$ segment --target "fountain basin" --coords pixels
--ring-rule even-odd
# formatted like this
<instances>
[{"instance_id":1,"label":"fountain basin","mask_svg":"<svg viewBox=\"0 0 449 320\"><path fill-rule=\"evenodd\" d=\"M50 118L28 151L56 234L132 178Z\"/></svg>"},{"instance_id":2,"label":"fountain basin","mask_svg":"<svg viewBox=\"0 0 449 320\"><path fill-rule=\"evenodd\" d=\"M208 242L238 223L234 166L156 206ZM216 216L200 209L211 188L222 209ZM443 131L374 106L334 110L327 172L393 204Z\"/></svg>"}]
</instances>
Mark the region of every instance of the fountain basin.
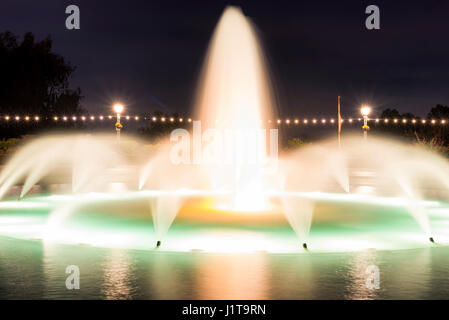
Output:
<instances>
[{"instance_id":1,"label":"fountain basin","mask_svg":"<svg viewBox=\"0 0 449 320\"><path fill-rule=\"evenodd\" d=\"M142 191L128 193L117 196L105 194L63 195L34 195L19 201L4 201L0 203L0 235L23 239L42 241L46 243L57 243L115 248L123 248L145 250L153 250L158 239L155 234L152 216L148 209L149 197L156 196L161 192ZM309 193L296 196L314 198L316 204L312 226L307 244L310 253L317 252L341 252L367 250L396 250L436 246L430 242L414 219L407 212L405 199L325 193ZM213 197L207 193L188 191L190 201L185 202L169 230L163 237L161 247L157 250L183 252L254 252L283 253L305 253L300 242L281 212L274 208L265 212L242 212L228 211L211 207L213 200L225 196ZM449 204L442 201L424 201L423 205L426 209L432 228L433 236L439 247L449 243L448 221L449 215ZM55 213L69 204L76 204L76 208L71 215L52 227L49 223ZM268 196L274 199L280 195L273 193Z\"/></svg>"}]
</instances>

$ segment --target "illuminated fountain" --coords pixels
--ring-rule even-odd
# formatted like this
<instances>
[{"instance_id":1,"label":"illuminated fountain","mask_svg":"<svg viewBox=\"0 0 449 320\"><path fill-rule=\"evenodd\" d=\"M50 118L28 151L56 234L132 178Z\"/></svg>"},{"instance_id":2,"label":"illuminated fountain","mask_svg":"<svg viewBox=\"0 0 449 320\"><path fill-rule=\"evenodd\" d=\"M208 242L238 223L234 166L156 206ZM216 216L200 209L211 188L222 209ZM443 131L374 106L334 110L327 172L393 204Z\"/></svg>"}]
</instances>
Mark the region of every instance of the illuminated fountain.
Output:
<instances>
[{"instance_id":1,"label":"illuminated fountain","mask_svg":"<svg viewBox=\"0 0 449 320\"><path fill-rule=\"evenodd\" d=\"M224 140L225 132L234 132L232 150L223 150L222 158L233 157L228 163L215 163L209 173L213 185L232 189L235 194L233 201L233 209L257 210L265 209L266 201L263 196L266 180L264 166L268 165L266 146L266 132L260 131L265 128L263 120L271 118L274 107L268 75L266 69L264 56L251 22L244 16L239 8L229 7L225 11L216 28L204 64L196 106L198 113L198 117L202 122L203 129L217 130L222 136L216 140ZM246 156L247 149L249 154L256 155L252 162ZM211 144L220 144L215 141L207 141Z\"/></svg>"},{"instance_id":2,"label":"illuminated fountain","mask_svg":"<svg viewBox=\"0 0 449 320\"><path fill-rule=\"evenodd\" d=\"M365 141L360 136L344 137L341 146L333 139L307 146L277 158L277 132L264 127L276 112L264 56L251 23L238 8L228 7L216 27L207 55L200 81L196 104L197 115L191 131L178 129L156 147L126 136L118 140L112 135L56 135L33 140L14 155L0 173L0 234L52 242L144 249L158 248L170 250L305 252L302 248L314 251L340 251L370 249L399 249L430 245L425 239L441 244L448 243L449 205L446 201L449 188L449 165L447 159L417 147L372 137ZM13 196L22 200L7 200Z\"/></svg>"}]
</instances>

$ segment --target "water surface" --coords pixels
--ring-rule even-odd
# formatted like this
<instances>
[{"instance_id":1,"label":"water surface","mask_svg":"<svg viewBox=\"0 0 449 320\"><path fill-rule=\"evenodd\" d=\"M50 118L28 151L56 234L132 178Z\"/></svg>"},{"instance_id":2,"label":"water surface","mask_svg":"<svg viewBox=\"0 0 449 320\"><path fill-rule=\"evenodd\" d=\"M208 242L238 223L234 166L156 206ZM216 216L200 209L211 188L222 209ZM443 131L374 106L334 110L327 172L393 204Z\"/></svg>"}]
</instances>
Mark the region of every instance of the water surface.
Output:
<instances>
[{"instance_id":1,"label":"water surface","mask_svg":"<svg viewBox=\"0 0 449 320\"><path fill-rule=\"evenodd\" d=\"M191 252L178 253L172 252L98 248L89 246L46 244L40 241L20 240L0 236L0 299L7 299L447 299L449 295L449 247L440 247L390 251L370 250L348 253L270 254L262 252L236 254ZM67 275L64 271L68 265L77 265L80 269L80 290L67 290L65 284ZM365 272L368 265L378 265L380 272L380 289L368 289L365 284L368 276Z\"/></svg>"}]
</instances>

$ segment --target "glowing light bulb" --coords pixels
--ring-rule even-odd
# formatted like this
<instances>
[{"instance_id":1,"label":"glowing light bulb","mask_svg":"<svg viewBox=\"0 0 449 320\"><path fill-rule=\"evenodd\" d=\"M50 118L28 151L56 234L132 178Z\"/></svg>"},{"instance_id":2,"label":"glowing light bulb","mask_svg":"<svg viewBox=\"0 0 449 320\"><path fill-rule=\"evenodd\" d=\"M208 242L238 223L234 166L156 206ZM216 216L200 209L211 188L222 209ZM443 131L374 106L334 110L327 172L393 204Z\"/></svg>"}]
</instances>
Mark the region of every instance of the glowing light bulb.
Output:
<instances>
[{"instance_id":1,"label":"glowing light bulb","mask_svg":"<svg viewBox=\"0 0 449 320\"><path fill-rule=\"evenodd\" d=\"M361 114L364 116L368 116L370 114L371 110L372 109L368 106L365 105L361 107Z\"/></svg>"},{"instance_id":2,"label":"glowing light bulb","mask_svg":"<svg viewBox=\"0 0 449 320\"><path fill-rule=\"evenodd\" d=\"M124 106L122 104L118 103L116 103L113 108L116 113L122 113L124 109Z\"/></svg>"}]
</instances>

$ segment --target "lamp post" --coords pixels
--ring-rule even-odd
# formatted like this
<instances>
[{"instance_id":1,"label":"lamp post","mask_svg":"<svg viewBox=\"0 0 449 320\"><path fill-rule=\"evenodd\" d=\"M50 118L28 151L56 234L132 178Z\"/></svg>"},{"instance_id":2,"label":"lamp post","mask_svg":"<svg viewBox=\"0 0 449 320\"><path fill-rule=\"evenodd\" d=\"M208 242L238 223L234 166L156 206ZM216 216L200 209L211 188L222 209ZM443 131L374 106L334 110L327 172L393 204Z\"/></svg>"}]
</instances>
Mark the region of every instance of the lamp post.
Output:
<instances>
[{"instance_id":1,"label":"lamp post","mask_svg":"<svg viewBox=\"0 0 449 320\"><path fill-rule=\"evenodd\" d=\"M367 131L369 130L368 121L368 115L370 114L371 110L372 109L368 106L362 106L361 111L361 113L363 117L364 123L362 127L364 134L364 139L366 142L367 138Z\"/></svg>"},{"instance_id":2,"label":"lamp post","mask_svg":"<svg viewBox=\"0 0 449 320\"><path fill-rule=\"evenodd\" d=\"M124 109L124 107L122 104L118 103L116 104L115 104L113 108L117 115L117 120L115 125L117 134L117 138L119 142L120 140L120 132L121 128L123 128L122 124L120 122L120 116Z\"/></svg>"}]
</instances>

